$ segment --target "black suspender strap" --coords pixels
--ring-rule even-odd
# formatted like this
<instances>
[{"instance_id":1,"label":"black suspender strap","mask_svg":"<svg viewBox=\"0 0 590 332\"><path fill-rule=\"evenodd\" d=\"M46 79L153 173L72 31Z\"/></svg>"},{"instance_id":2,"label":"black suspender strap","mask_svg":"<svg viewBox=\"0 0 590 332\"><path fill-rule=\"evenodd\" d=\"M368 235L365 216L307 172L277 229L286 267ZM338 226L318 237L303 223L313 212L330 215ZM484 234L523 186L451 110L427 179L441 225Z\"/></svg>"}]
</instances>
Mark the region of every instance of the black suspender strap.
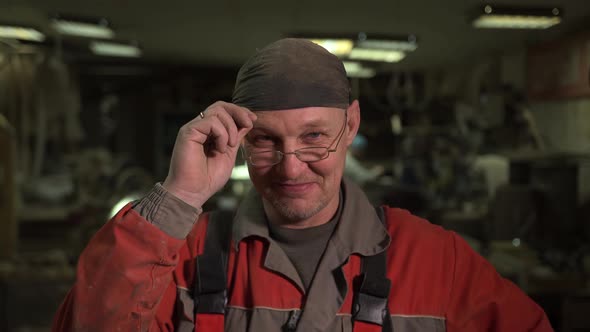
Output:
<instances>
[{"instance_id":1,"label":"black suspender strap","mask_svg":"<svg viewBox=\"0 0 590 332\"><path fill-rule=\"evenodd\" d=\"M224 314L227 301L227 263L230 244L230 237L233 214L231 211L220 211L211 212L207 226L204 250L202 254L196 258L195 271L195 282L193 290L193 299L195 306L195 313L213 313Z\"/></svg>"},{"instance_id":2,"label":"black suspender strap","mask_svg":"<svg viewBox=\"0 0 590 332\"><path fill-rule=\"evenodd\" d=\"M230 246L230 238L233 213L229 211L215 211L210 214L206 232L204 253L196 258L195 271L195 286L193 290L193 299L195 306L195 313L210 313L225 314L225 308L227 301L227 263ZM391 319L389 313L388 298L392 282L386 277L386 250L376 255L362 258L362 272L360 276L360 285L354 295L352 321L361 321L381 325L383 331L393 331ZM386 223L383 208L375 208L382 223Z\"/></svg>"},{"instance_id":3,"label":"black suspender strap","mask_svg":"<svg viewBox=\"0 0 590 332\"><path fill-rule=\"evenodd\" d=\"M386 256L387 250L376 255L362 258L362 272L360 276L360 285L354 296L352 317L354 321L361 321L381 325L383 331L392 331L391 320L389 313L388 298L391 286L391 282L386 276ZM375 209L382 223L386 222L383 209L380 207Z\"/></svg>"}]
</instances>

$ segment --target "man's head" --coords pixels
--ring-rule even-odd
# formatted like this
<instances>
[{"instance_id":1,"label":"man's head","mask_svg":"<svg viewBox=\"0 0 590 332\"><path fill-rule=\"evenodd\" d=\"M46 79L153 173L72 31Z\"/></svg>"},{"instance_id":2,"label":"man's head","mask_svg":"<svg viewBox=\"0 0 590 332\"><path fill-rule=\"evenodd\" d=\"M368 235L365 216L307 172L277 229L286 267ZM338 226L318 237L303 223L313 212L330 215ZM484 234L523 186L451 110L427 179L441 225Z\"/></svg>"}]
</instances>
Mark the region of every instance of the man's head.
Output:
<instances>
[{"instance_id":1,"label":"man's head","mask_svg":"<svg viewBox=\"0 0 590 332\"><path fill-rule=\"evenodd\" d=\"M358 102L349 102L349 84L342 62L320 46L303 39L284 39L271 44L258 52L243 65L238 74L232 102L256 112L258 117L253 130L246 137L243 146L250 159L249 170L253 184L263 198L265 209L271 219L303 227L327 221L337 209L339 187L343 172L346 150L356 134L360 119Z\"/></svg>"},{"instance_id":2,"label":"man's head","mask_svg":"<svg viewBox=\"0 0 590 332\"><path fill-rule=\"evenodd\" d=\"M350 101L350 87L343 64L338 58L321 47L305 39L286 38L275 42L260 50L244 63L238 74L232 98L234 103L254 111L295 109L307 107L332 107L346 109Z\"/></svg>"}]
</instances>

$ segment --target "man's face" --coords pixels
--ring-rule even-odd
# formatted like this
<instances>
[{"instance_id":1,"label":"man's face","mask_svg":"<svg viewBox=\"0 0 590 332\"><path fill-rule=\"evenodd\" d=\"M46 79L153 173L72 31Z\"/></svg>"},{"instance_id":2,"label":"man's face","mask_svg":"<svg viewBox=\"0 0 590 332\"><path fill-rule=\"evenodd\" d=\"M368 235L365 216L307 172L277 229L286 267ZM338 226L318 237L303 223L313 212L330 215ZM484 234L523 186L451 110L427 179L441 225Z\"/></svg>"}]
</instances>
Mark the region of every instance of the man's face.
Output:
<instances>
[{"instance_id":1,"label":"man's face","mask_svg":"<svg viewBox=\"0 0 590 332\"><path fill-rule=\"evenodd\" d=\"M282 160L277 165L260 167L249 165L249 173L254 186L262 196L266 210L291 224L304 222L326 210L334 212L338 207L339 187L343 172L347 146L351 143L358 128L358 104L356 100L347 111L335 108L316 107L288 110L256 112L258 118L253 128L246 137L244 147L249 153L274 149L287 153L306 147L326 147L337 150L330 153L326 159L314 162L302 162L293 154L284 155ZM324 223L332 216L328 215Z\"/></svg>"}]
</instances>

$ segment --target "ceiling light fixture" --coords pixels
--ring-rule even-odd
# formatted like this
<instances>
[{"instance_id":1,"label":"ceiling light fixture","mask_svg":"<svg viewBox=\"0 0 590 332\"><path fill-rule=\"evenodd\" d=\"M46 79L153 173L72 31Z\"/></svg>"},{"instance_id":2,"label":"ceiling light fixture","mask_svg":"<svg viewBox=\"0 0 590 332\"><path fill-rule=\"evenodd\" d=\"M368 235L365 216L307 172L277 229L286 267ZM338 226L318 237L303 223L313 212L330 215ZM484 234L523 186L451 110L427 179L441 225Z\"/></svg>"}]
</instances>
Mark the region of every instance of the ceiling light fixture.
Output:
<instances>
[{"instance_id":1,"label":"ceiling light fixture","mask_svg":"<svg viewBox=\"0 0 590 332\"><path fill-rule=\"evenodd\" d=\"M394 50L375 49L367 48L354 48L349 55L349 59L356 60L392 63L401 61L405 56L405 52Z\"/></svg>"},{"instance_id":2,"label":"ceiling light fixture","mask_svg":"<svg viewBox=\"0 0 590 332\"><path fill-rule=\"evenodd\" d=\"M142 53L141 49L135 45L116 42L98 41L94 41L90 43L90 48L93 53L97 55L105 56L128 57L141 57Z\"/></svg>"},{"instance_id":3,"label":"ceiling light fixture","mask_svg":"<svg viewBox=\"0 0 590 332\"><path fill-rule=\"evenodd\" d=\"M411 52L416 50L418 46L417 43L417 39L414 35L410 35L403 37L390 37L372 36L370 40L364 33L361 33L357 42L356 47L363 48L367 48L389 50L393 50L407 52Z\"/></svg>"},{"instance_id":4,"label":"ceiling light fixture","mask_svg":"<svg viewBox=\"0 0 590 332\"><path fill-rule=\"evenodd\" d=\"M546 29L561 22L563 13L561 9L556 7L538 8L512 7L489 5L484 5L478 9L474 19L472 23L474 27L479 28L512 29Z\"/></svg>"},{"instance_id":5,"label":"ceiling light fixture","mask_svg":"<svg viewBox=\"0 0 590 332\"><path fill-rule=\"evenodd\" d=\"M369 35L362 32L357 34L334 35L305 33L303 34L291 34L292 37L305 38L323 47L333 54L344 60L370 61L375 62L393 63L404 59L407 53L415 51L418 47L416 35L395 36L389 35Z\"/></svg>"},{"instance_id":6,"label":"ceiling light fixture","mask_svg":"<svg viewBox=\"0 0 590 332\"><path fill-rule=\"evenodd\" d=\"M107 20L103 18L98 18L94 19L88 18L77 18L65 16L57 16L52 19L52 27L59 33L63 35L77 36L81 37L103 39L110 39L114 38L115 34Z\"/></svg>"},{"instance_id":7,"label":"ceiling light fixture","mask_svg":"<svg viewBox=\"0 0 590 332\"><path fill-rule=\"evenodd\" d=\"M311 39L311 41L323 47L333 54L339 57L343 57L349 55L354 46L354 42L352 39L338 38L333 39Z\"/></svg>"},{"instance_id":8,"label":"ceiling light fixture","mask_svg":"<svg viewBox=\"0 0 590 332\"><path fill-rule=\"evenodd\" d=\"M362 63L354 61L343 61L344 66L348 77L355 78L370 78L376 76L376 69L364 66Z\"/></svg>"},{"instance_id":9,"label":"ceiling light fixture","mask_svg":"<svg viewBox=\"0 0 590 332\"><path fill-rule=\"evenodd\" d=\"M13 25L0 25L0 38L14 39L17 40L39 42L43 42L45 39L45 35L37 29L29 27Z\"/></svg>"}]
</instances>

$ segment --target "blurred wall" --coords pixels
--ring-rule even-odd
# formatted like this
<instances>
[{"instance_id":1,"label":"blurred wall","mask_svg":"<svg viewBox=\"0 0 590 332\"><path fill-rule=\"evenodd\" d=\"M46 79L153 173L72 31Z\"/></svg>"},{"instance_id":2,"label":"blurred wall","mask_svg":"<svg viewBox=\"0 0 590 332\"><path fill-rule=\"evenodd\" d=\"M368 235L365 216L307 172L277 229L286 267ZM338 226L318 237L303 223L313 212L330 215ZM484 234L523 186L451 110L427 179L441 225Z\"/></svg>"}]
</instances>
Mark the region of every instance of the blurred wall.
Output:
<instances>
[{"instance_id":1,"label":"blurred wall","mask_svg":"<svg viewBox=\"0 0 590 332\"><path fill-rule=\"evenodd\" d=\"M530 107L539 130L548 150L555 151L564 151L585 154L590 154L590 97L582 97L580 98L567 98L555 100L535 101L530 101ZM501 81L522 90L526 90L527 51L525 47L504 53L501 57ZM579 201L584 202L590 200L590 161L581 162L579 174Z\"/></svg>"},{"instance_id":2,"label":"blurred wall","mask_svg":"<svg viewBox=\"0 0 590 332\"><path fill-rule=\"evenodd\" d=\"M532 105L533 112L540 130L548 148L552 150L563 150L576 153L590 154L590 98L577 99L538 103ZM581 165L579 172L579 190L578 195L580 203L590 200L590 160L585 160Z\"/></svg>"},{"instance_id":3,"label":"blurred wall","mask_svg":"<svg viewBox=\"0 0 590 332\"><path fill-rule=\"evenodd\" d=\"M548 148L575 152L590 153L590 98L575 99L532 103L531 107L536 120L544 138L546 141Z\"/></svg>"}]
</instances>

